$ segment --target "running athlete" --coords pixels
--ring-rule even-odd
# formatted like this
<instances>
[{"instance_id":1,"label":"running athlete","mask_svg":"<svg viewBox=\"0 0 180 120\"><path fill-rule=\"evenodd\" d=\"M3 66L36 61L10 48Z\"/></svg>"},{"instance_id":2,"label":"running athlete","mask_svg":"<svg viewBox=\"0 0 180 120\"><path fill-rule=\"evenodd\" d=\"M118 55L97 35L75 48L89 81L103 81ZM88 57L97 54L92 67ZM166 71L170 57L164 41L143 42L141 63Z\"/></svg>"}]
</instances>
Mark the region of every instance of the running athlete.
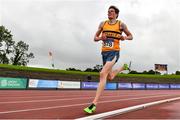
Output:
<instances>
[{"instance_id":1,"label":"running athlete","mask_svg":"<svg viewBox=\"0 0 180 120\"><path fill-rule=\"evenodd\" d=\"M128 29L126 25L122 21L118 20L117 20L119 13L119 9L115 6L110 6L108 10L108 20L101 22L97 31L95 35L94 40L95 42L100 41L102 41L102 53L103 67L100 73L100 81L97 90L96 95L90 106L85 108L84 111L89 114L91 114L95 112L96 108L96 106L100 97L100 96L104 90L104 88L106 84L107 79L110 80L111 80L120 72L124 70L128 70L129 69L127 64L125 64L117 69L113 71L112 70L113 65L118 61L119 57L120 46L119 48L120 41L128 40L132 40L133 38L132 34L131 33ZM125 36L122 35L123 31L125 34Z\"/></svg>"}]
</instances>

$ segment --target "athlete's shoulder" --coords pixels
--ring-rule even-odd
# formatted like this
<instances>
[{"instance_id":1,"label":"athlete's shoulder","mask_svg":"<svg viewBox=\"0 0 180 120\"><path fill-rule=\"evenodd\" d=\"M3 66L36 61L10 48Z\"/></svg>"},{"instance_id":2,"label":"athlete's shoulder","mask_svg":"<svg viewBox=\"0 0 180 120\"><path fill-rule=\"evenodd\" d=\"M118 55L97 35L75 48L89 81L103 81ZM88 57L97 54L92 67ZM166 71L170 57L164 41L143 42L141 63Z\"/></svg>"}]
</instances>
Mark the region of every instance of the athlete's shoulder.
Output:
<instances>
[{"instance_id":1,"label":"athlete's shoulder","mask_svg":"<svg viewBox=\"0 0 180 120\"><path fill-rule=\"evenodd\" d=\"M127 27L125 23L120 20L118 20L119 24L121 29L125 29Z\"/></svg>"},{"instance_id":2,"label":"athlete's shoulder","mask_svg":"<svg viewBox=\"0 0 180 120\"><path fill-rule=\"evenodd\" d=\"M109 20L105 20L101 22L103 24L104 26L104 24L109 22Z\"/></svg>"},{"instance_id":3,"label":"athlete's shoulder","mask_svg":"<svg viewBox=\"0 0 180 120\"><path fill-rule=\"evenodd\" d=\"M121 25L123 23L121 19L120 21L118 18L117 22Z\"/></svg>"},{"instance_id":4,"label":"athlete's shoulder","mask_svg":"<svg viewBox=\"0 0 180 120\"><path fill-rule=\"evenodd\" d=\"M126 24L122 22L121 25L120 25L123 30L127 29L127 28Z\"/></svg>"},{"instance_id":5,"label":"athlete's shoulder","mask_svg":"<svg viewBox=\"0 0 180 120\"><path fill-rule=\"evenodd\" d=\"M105 21L101 21L99 26L102 27L109 21L107 20L103 20Z\"/></svg>"}]
</instances>

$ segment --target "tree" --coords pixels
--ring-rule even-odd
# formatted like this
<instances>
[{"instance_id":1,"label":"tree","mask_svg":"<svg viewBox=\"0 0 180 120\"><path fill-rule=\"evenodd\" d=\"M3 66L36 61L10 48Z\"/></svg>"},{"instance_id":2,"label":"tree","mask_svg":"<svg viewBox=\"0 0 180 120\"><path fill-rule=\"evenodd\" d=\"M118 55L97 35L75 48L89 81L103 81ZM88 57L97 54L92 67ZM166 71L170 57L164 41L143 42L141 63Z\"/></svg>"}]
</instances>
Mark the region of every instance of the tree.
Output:
<instances>
[{"instance_id":1,"label":"tree","mask_svg":"<svg viewBox=\"0 0 180 120\"><path fill-rule=\"evenodd\" d=\"M94 70L92 68L88 68L84 71L87 72L92 72Z\"/></svg>"},{"instance_id":2,"label":"tree","mask_svg":"<svg viewBox=\"0 0 180 120\"><path fill-rule=\"evenodd\" d=\"M96 65L92 68L88 68L84 71L87 72L100 72L102 70L103 66L104 65Z\"/></svg>"},{"instance_id":3,"label":"tree","mask_svg":"<svg viewBox=\"0 0 180 120\"><path fill-rule=\"evenodd\" d=\"M146 73L149 74L155 74L155 71L151 70L150 70Z\"/></svg>"},{"instance_id":4,"label":"tree","mask_svg":"<svg viewBox=\"0 0 180 120\"><path fill-rule=\"evenodd\" d=\"M102 70L103 66L104 65L97 65L93 67L93 69L94 67L93 72L100 72Z\"/></svg>"},{"instance_id":5,"label":"tree","mask_svg":"<svg viewBox=\"0 0 180 120\"><path fill-rule=\"evenodd\" d=\"M66 71L81 71L81 70L74 68L67 68Z\"/></svg>"},{"instance_id":6,"label":"tree","mask_svg":"<svg viewBox=\"0 0 180 120\"><path fill-rule=\"evenodd\" d=\"M7 28L6 30L4 26L0 26L0 63L5 64L9 64L9 60L8 55L9 54L12 52L14 43L15 43L12 39L12 35L10 31L9 32Z\"/></svg>"},{"instance_id":7,"label":"tree","mask_svg":"<svg viewBox=\"0 0 180 120\"><path fill-rule=\"evenodd\" d=\"M146 70L141 73L143 74L148 74L148 72Z\"/></svg>"},{"instance_id":8,"label":"tree","mask_svg":"<svg viewBox=\"0 0 180 120\"><path fill-rule=\"evenodd\" d=\"M176 71L176 75L180 75L180 71Z\"/></svg>"},{"instance_id":9,"label":"tree","mask_svg":"<svg viewBox=\"0 0 180 120\"><path fill-rule=\"evenodd\" d=\"M15 65L21 65L26 66L29 61L29 59L30 59L34 58L34 54L32 53L28 53L29 45L28 45L24 42L22 41L17 42L14 46L13 44L13 49L12 54L13 52L13 57L10 58L12 64Z\"/></svg>"},{"instance_id":10,"label":"tree","mask_svg":"<svg viewBox=\"0 0 180 120\"><path fill-rule=\"evenodd\" d=\"M160 75L161 73L157 71L150 70L146 73L149 74L153 74Z\"/></svg>"},{"instance_id":11,"label":"tree","mask_svg":"<svg viewBox=\"0 0 180 120\"><path fill-rule=\"evenodd\" d=\"M29 45L28 46L25 42L21 41L18 42L16 44L14 40L13 42L12 36L13 36L10 31L3 26L0 26L0 63L2 64L6 64L21 65L26 66L29 61L29 59L34 58L34 57L33 53L28 53Z\"/></svg>"},{"instance_id":12,"label":"tree","mask_svg":"<svg viewBox=\"0 0 180 120\"><path fill-rule=\"evenodd\" d=\"M139 74L137 71L133 70L128 73L130 74Z\"/></svg>"}]
</instances>

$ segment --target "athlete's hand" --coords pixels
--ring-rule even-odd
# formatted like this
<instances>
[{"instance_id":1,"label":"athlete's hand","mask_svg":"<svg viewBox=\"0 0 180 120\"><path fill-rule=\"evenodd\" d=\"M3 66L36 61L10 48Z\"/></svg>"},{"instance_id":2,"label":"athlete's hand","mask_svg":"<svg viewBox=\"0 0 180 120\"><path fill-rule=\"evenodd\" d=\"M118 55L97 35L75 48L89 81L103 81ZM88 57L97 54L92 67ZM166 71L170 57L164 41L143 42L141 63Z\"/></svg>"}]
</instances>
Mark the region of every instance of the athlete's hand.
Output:
<instances>
[{"instance_id":1,"label":"athlete's hand","mask_svg":"<svg viewBox=\"0 0 180 120\"><path fill-rule=\"evenodd\" d=\"M120 40L122 41L127 40L127 36L121 36Z\"/></svg>"},{"instance_id":2,"label":"athlete's hand","mask_svg":"<svg viewBox=\"0 0 180 120\"><path fill-rule=\"evenodd\" d=\"M102 33L101 40L103 40L103 41L107 39L106 34L104 33Z\"/></svg>"}]
</instances>

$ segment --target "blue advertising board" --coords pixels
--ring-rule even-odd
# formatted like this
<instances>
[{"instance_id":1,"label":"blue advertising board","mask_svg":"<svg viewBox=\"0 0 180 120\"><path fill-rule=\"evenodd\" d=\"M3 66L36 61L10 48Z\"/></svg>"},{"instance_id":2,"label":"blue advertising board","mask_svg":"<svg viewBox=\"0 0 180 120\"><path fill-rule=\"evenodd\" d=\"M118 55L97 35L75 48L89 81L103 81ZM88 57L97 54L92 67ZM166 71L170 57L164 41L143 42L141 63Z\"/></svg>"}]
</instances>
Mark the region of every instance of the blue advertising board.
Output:
<instances>
[{"instance_id":1,"label":"blue advertising board","mask_svg":"<svg viewBox=\"0 0 180 120\"><path fill-rule=\"evenodd\" d=\"M81 84L81 88L84 89L97 89L98 85L99 82L82 82ZM113 90L117 89L117 84L115 83L107 83L105 87L106 90Z\"/></svg>"},{"instance_id":2,"label":"blue advertising board","mask_svg":"<svg viewBox=\"0 0 180 120\"><path fill-rule=\"evenodd\" d=\"M83 89L97 89L98 85L98 82L82 82L81 87Z\"/></svg>"},{"instance_id":3,"label":"blue advertising board","mask_svg":"<svg viewBox=\"0 0 180 120\"><path fill-rule=\"evenodd\" d=\"M133 90L134 89L145 89L145 83L132 83Z\"/></svg>"},{"instance_id":4,"label":"blue advertising board","mask_svg":"<svg viewBox=\"0 0 180 120\"><path fill-rule=\"evenodd\" d=\"M180 89L180 84L170 84L170 88L173 89Z\"/></svg>"},{"instance_id":5,"label":"blue advertising board","mask_svg":"<svg viewBox=\"0 0 180 120\"><path fill-rule=\"evenodd\" d=\"M116 90L117 88L117 83L107 83L105 89L108 90Z\"/></svg>"},{"instance_id":6,"label":"blue advertising board","mask_svg":"<svg viewBox=\"0 0 180 120\"><path fill-rule=\"evenodd\" d=\"M54 80L38 80L37 88L57 88L58 86L58 81Z\"/></svg>"},{"instance_id":7,"label":"blue advertising board","mask_svg":"<svg viewBox=\"0 0 180 120\"><path fill-rule=\"evenodd\" d=\"M158 89L159 85L160 84L147 83L146 86L147 89Z\"/></svg>"},{"instance_id":8,"label":"blue advertising board","mask_svg":"<svg viewBox=\"0 0 180 120\"><path fill-rule=\"evenodd\" d=\"M132 84L130 83L118 83L118 89L132 89Z\"/></svg>"},{"instance_id":9,"label":"blue advertising board","mask_svg":"<svg viewBox=\"0 0 180 120\"><path fill-rule=\"evenodd\" d=\"M159 89L169 89L170 87L170 85L168 84L159 84Z\"/></svg>"}]
</instances>

